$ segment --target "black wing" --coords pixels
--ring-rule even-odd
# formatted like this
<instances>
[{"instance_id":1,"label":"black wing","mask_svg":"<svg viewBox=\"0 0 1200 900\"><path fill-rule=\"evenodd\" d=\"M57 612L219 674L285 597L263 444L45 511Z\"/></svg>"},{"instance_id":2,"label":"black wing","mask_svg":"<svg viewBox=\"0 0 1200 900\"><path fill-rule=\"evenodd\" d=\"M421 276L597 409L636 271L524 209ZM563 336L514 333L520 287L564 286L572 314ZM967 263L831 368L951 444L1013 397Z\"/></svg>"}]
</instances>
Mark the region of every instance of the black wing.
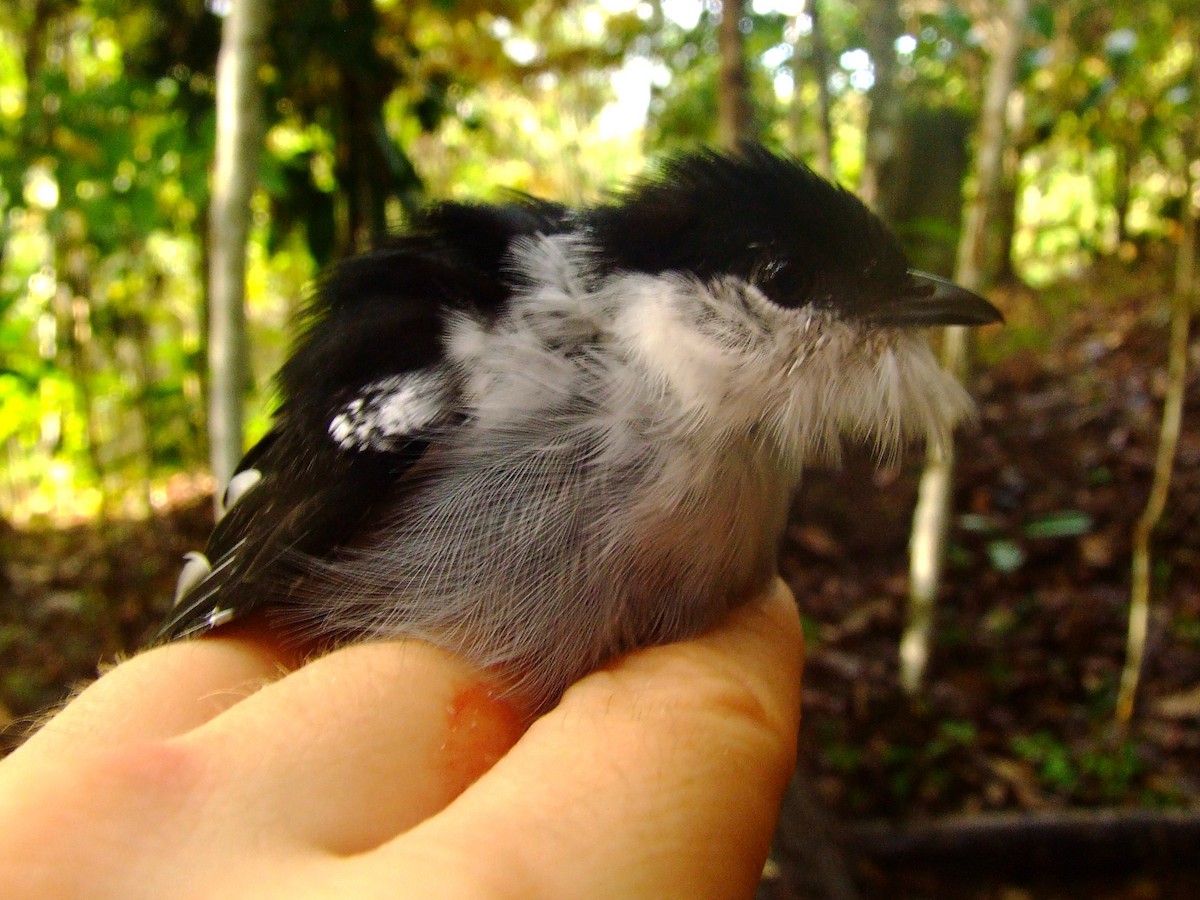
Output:
<instances>
[{"instance_id":1,"label":"black wing","mask_svg":"<svg viewBox=\"0 0 1200 900\"><path fill-rule=\"evenodd\" d=\"M568 210L555 205L528 200L500 207L448 204L431 209L413 233L339 266L321 286L308 313L305 330L278 378L282 400L271 431L244 457L226 493L228 510L215 528L204 554L189 554L172 610L159 633L159 641L200 633L287 598L311 576L302 560L331 556L378 523L383 512L401 501L402 476L426 451L430 431L452 422L457 411L457 375L443 360L443 327L448 309L469 310L485 318L498 314L509 296L504 260L515 237L562 231L568 226Z\"/></svg>"}]
</instances>

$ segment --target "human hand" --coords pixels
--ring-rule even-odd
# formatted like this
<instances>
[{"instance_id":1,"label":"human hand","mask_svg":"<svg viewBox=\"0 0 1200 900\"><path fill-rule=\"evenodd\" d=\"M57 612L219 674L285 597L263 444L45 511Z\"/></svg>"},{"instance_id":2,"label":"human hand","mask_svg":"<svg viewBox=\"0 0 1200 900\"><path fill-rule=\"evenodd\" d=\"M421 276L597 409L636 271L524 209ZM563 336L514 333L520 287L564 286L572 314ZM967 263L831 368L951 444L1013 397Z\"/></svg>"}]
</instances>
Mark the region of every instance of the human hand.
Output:
<instances>
[{"instance_id":1,"label":"human hand","mask_svg":"<svg viewBox=\"0 0 1200 900\"><path fill-rule=\"evenodd\" d=\"M633 653L574 685L555 708L528 726L514 705L496 696L493 677L444 651L413 640L349 646L297 667L271 641L247 631L160 647L123 662L94 683L0 765L0 893L9 900L82 896L99 898L230 897L601 898L751 897L769 846L780 799L792 772L799 714L802 637L794 601L780 581L766 595L702 638Z\"/></svg>"}]
</instances>

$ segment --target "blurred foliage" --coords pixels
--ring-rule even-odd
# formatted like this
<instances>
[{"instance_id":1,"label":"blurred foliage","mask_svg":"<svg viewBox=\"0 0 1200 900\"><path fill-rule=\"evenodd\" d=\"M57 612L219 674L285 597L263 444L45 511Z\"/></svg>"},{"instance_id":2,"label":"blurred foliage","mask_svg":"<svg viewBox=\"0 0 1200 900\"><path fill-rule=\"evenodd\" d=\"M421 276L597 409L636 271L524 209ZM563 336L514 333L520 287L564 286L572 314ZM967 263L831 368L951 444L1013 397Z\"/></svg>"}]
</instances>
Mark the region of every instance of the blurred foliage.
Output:
<instances>
[{"instance_id":1,"label":"blurred foliage","mask_svg":"<svg viewBox=\"0 0 1200 900\"><path fill-rule=\"evenodd\" d=\"M221 0L15 0L0 9L0 514L13 521L148 510L170 474L203 468L205 234ZM494 197L507 188L583 202L642 170L648 157L714 138L719 3L708 0L540 0L534 2L295 0L273 25L267 63L268 127L250 256L248 309L254 358L251 439L264 429L271 400L270 376L285 354L289 321L321 268L399 226L428 197ZM1070 0L1031 8L1019 89L1011 99L1014 140L1010 237L1015 273L1034 284L1078 270L1100 255L1136 255L1142 245L1175 237L1185 159L1179 134L1200 112L1190 72L1196 64L1196 2L1161 0L1136 5ZM812 23L799 0L752 0L742 11L757 130L765 142L806 152L816 145ZM895 46L904 106L917 113L952 112L973 121L987 64L990 11L932 0L905 7L905 33ZM850 187L858 180L872 64L865 48L861 4L834 0L823 7L824 38L831 48L835 169ZM925 236L952 242L955 234L931 223Z\"/></svg>"}]
</instances>

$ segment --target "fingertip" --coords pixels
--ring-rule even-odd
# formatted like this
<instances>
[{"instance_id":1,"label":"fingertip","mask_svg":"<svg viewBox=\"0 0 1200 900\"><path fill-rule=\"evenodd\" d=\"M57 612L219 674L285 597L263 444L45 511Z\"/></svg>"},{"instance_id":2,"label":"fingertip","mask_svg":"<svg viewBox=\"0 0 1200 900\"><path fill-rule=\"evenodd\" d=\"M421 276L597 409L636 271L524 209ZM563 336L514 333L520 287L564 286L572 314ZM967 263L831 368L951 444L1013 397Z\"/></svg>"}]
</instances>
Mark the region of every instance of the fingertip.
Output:
<instances>
[{"instance_id":1,"label":"fingertip","mask_svg":"<svg viewBox=\"0 0 1200 900\"><path fill-rule=\"evenodd\" d=\"M656 696L677 707L683 704L709 714L725 715L756 723L770 730L790 755L794 755L800 717L801 685L804 657L802 624L794 596L782 579L776 579L758 597L736 609L718 627L695 638L628 654L606 670L617 679L616 688L632 702L647 703ZM587 677L569 691L566 698L588 691L594 684ZM611 702L599 696L601 705ZM633 680L627 688L620 682Z\"/></svg>"},{"instance_id":2,"label":"fingertip","mask_svg":"<svg viewBox=\"0 0 1200 900\"><path fill-rule=\"evenodd\" d=\"M201 640L186 640L153 647L101 669L101 676L85 687L31 736L17 752L70 753L78 749L128 741L166 739L188 731L208 721L286 673L287 665L273 649L263 643L232 637L215 637Z\"/></svg>"}]
</instances>

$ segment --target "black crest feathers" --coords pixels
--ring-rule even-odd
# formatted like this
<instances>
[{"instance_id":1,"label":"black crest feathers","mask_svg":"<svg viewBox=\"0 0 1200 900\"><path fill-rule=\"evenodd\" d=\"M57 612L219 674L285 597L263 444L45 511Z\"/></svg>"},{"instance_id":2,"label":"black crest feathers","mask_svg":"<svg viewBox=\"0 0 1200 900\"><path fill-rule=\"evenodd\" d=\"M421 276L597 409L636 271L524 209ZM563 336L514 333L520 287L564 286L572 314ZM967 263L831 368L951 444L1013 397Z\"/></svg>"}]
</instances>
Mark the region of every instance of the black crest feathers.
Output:
<instances>
[{"instance_id":1,"label":"black crest feathers","mask_svg":"<svg viewBox=\"0 0 1200 900\"><path fill-rule=\"evenodd\" d=\"M879 219L857 197L825 180L799 161L774 154L756 145L747 145L731 155L705 151L669 159L655 175L638 182L612 202L589 210L588 218L602 264L611 269L654 273L676 270L706 279L729 274L753 282L778 304L795 307L859 298L865 303L881 302L896 293L905 281L907 262L899 244Z\"/></svg>"}]
</instances>

